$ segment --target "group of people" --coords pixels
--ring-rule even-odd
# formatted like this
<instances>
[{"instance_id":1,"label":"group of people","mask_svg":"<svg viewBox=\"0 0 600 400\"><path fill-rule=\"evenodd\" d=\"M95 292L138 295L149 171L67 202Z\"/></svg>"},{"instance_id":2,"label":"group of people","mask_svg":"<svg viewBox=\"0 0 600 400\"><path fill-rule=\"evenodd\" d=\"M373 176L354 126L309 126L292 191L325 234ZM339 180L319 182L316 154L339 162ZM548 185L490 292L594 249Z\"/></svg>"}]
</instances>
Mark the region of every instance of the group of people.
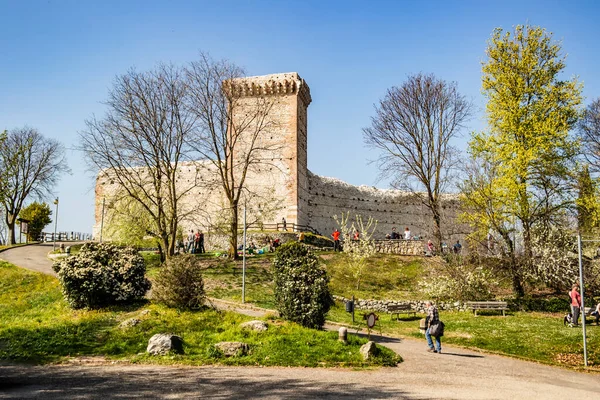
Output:
<instances>
[{"instance_id":1,"label":"group of people","mask_svg":"<svg viewBox=\"0 0 600 400\"><path fill-rule=\"evenodd\" d=\"M392 230L391 234L386 234L386 239L396 240L401 239L401 236L399 232L397 232L395 227L393 227ZM406 240L412 240L410 228L406 227L403 234L403 239Z\"/></svg>"},{"instance_id":2,"label":"group of people","mask_svg":"<svg viewBox=\"0 0 600 400\"><path fill-rule=\"evenodd\" d=\"M187 253L194 254L200 254L205 253L204 240L204 233L200 230L194 233L194 230L190 230L190 232L187 237L184 243L184 248Z\"/></svg>"},{"instance_id":3,"label":"group of people","mask_svg":"<svg viewBox=\"0 0 600 400\"><path fill-rule=\"evenodd\" d=\"M571 322L569 326L577 327L579 324L579 316L581 312L581 308L582 302L581 296L579 292L579 284L576 283L572 285L572 288L569 294L571 309ZM591 315L595 317L595 321L598 326L600 323L600 301L591 313ZM585 314L584 316L581 318L585 318Z\"/></svg>"}]
</instances>

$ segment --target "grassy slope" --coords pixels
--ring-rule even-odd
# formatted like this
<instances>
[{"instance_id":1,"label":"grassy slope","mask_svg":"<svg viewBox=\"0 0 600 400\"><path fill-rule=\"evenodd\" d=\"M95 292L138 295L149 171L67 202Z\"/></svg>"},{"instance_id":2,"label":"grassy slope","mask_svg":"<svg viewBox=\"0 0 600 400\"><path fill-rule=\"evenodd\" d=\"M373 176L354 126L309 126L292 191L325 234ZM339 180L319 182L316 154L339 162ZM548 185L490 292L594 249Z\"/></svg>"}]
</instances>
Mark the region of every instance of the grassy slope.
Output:
<instances>
[{"instance_id":1,"label":"grassy slope","mask_svg":"<svg viewBox=\"0 0 600 400\"><path fill-rule=\"evenodd\" d=\"M476 318L469 312L442 312L442 318L447 324L447 331L444 342L554 364L581 365L583 352L581 329L570 329L562 326L562 314L540 313L511 313L506 318L493 314ZM323 253L319 255L326 265L331 277L332 293L349 297L353 294L358 298L381 299L418 299L422 297L417 291L417 283L422 274L435 267L435 260L415 257L402 257L387 255L378 255L372 259L364 274L360 290L354 288L355 282L346 266L345 254ZM230 262L211 261L206 268L205 279L210 296L237 301L241 300L241 265ZM270 256L249 258L247 272L246 301L264 307L273 308L270 268ZM377 327L385 333L423 338L418 329L418 321L424 314L415 319L407 318L400 322L390 321L389 315L383 313ZM588 326L588 353L590 362L600 366L600 327ZM329 313L328 320L351 324L351 316L345 312L342 304L338 304ZM362 322L363 310L356 313L356 322Z\"/></svg>"},{"instance_id":2,"label":"grassy slope","mask_svg":"<svg viewBox=\"0 0 600 400\"><path fill-rule=\"evenodd\" d=\"M337 333L311 330L278 320L269 320L269 330L265 333L243 332L239 327L240 323L251 318L239 314L210 310L199 312L182 312L151 304L92 311L70 309L62 297L58 281L52 277L24 270L7 263L0 261L0 359L43 363L57 361L66 356L99 355L136 362L202 364L266 365L299 366L346 366L393 365L400 359L388 349L384 349L381 357L369 363L364 363L357 349L367 340L352 337L349 344L345 345L337 341ZM171 332L183 336L186 354L160 357L152 357L144 354L148 340L154 333ZM222 358L213 349L213 344L221 341L243 341L251 345L251 351L248 356L237 358ZM119 328L119 323L132 316L141 319L141 324L126 330ZM148 315L141 316L141 309L151 310Z\"/></svg>"}]
</instances>

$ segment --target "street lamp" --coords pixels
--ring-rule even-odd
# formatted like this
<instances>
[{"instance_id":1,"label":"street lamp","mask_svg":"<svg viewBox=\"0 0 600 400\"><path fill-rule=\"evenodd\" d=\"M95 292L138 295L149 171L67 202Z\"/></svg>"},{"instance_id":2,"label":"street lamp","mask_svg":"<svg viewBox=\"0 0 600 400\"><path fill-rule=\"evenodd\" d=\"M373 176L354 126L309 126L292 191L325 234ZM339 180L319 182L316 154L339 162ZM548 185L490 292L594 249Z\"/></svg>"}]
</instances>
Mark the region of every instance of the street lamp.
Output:
<instances>
[{"instance_id":1,"label":"street lamp","mask_svg":"<svg viewBox=\"0 0 600 400\"><path fill-rule=\"evenodd\" d=\"M53 251L56 250L56 235L57 227L58 213L58 209L59 199L58 197L54 200L53 204L57 205L56 206L55 219L54 233L53 238Z\"/></svg>"}]
</instances>

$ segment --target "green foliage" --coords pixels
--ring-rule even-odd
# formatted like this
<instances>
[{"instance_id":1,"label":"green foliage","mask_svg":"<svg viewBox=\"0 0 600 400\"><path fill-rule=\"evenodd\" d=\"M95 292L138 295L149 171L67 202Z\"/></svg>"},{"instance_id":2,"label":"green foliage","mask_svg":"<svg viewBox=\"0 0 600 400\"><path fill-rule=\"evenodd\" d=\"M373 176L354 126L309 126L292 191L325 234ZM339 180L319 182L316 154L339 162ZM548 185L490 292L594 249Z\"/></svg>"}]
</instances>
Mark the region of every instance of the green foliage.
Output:
<instances>
[{"instance_id":1,"label":"green foliage","mask_svg":"<svg viewBox=\"0 0 600 400\"><path fill-rule=\"evenodd\" d=\"M137 251L131 248L122 248L106 243L87 243L81 249L79 253L56 263L52 266L61 283L66 301L74 308L97 308L117 304L128 304L142 299L150 287L150 283L145 276L145 265L144 260Z\"/></svg>"},{"instance_id":2,"label":"green foliage","mask_svg":"<svg viewBox=\"0 0 600 400\"><path fill-rule=\"evenodd\" d=\"M277 308L283 318L310 328L321 328L325 322L325 317L333 302L328 286L329 278L325 269L320 266L318 258L305 246L296 242L291 242L283 245L277 249L273 263L274 289Z\"/></svg>"},{"instance_id":3,"label":"green foliage","mask_svg":"<svg viewBox=\"0 0 600 400\"><path fill-rule=\"evenodd\" d=\"M52 214L50 207L47 203L39 203L35 201L20 211L19 216L20 218L31 221L28 224L28 234L27 232L28 241L33 241L37 240L44 227L51 223L53 221L50 217Z\"/></svg>"},{"instance_id":4,"label":"green foliage","mask_svg":"<svg viewBox=\"0 0 600 400\"><path fill-rule=\"evenodd\" d=\"M595 229L600 226L600 207L599 200L600 198L597 185L591 177L588 165L585 165L579 173L578 176L578 196L576 200L577 216L579 230L583 236L589 235L594 233Z\"/></svg>"},{"instance_id":5,"label":"green foliage","mask_svg":"<svg viewBox=\"0 0 600 400\"><path fill-rule=\"evenodd\" d=\"M358 348L368 340L351 334L347 345L337 341L337 332L324 332L311 330L281 321L270 323L267 331L259 333L241 329L238 325L252 318L240 314L210 310L199 312L177 310L154 304L145 305L146 314L136 306L120 307L90 311L86 310L72 310L62 297L59 282L51 276L28 271L0 261L0 360L43 363L60 361L66 357L89 356L102 356L111 359L123 359L135 363L145 362L163 364L207 365L211 364L240 365L335 367L365 367L377 365L393 366L402 359L390 350L382 347L382 355L376 359L363 361ZM144 353L149 339L153 334L172 331L185 339L185 355L151 356ZM208 352L219 341L242 341L249 344L251 349L248 355L242 357L222 358L215 352ZM142 320L138 325L124 329L118 326L129 317Z\"/></svg>"},{"instance_id":6,"label":"green foliage","mask_svg":"<svg viewBox=\"0 0 600 400\"><path fill-rule=\"evenodd\" d=\"M508 305L511 310L544 312L563 313L570 312L570 304L566 295L561 298L552 298L548 299L540 298L533 298L529 296L521 298L508 300Z\"/></svg>"},{"instance_id":7,"label":"green foliage","mask_svg":"<svg viewBox=\"0 0 600 400\"><path fill-rule=\"evenodd\" d=\"M578 143L568 133L579 117L582 86L576 79L563 80L559 77L565 66L565 59L561 54L561 46L552 40L552 34L541 28L527 25L516 27L513 34L498 28L494 32L487 47L487 59L483 64L482 90L488 101L487 106L488 132L473 133L469 146L472 157L483 162L486 173L475 174L484 181L471 178L463 197L470 215L466 218L481 231L491 231L498 235L508 253L515 292L522 296L523 291L519 267L514 258L515 247L510 238L508 226L516 223L521 227L525 257L531 257L531 231L536 224L551 224L555 218L573 204L570 188L570 180L578 150Z\"/></svg>"},{"instance_id":8,"label":"green foliage","mask_svg":"<svg viewBox=\"0 0 600 400\"><path fill-rule=\"evenodd\" d=\"M164 263L154 281L153 290L153 298L158 302L174 308L191 310L200 308L203 304L205 299L205 294L203 278L200 263L195 255L187 254L173 256Z\"/></svg>"}]
</instances>

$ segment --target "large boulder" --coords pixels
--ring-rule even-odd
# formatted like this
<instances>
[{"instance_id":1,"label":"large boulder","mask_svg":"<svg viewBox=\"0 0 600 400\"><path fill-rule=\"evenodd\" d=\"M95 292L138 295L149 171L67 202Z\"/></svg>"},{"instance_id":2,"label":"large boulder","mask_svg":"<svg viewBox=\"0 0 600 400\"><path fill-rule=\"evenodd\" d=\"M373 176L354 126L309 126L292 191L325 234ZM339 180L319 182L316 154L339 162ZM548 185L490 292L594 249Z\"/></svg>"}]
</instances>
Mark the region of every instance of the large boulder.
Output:
<instances>
[{"instance_id":1,"label":"large boulder","mask_svg":"<svg viewBox=\"0 0 600 400\"><path fill-rule=\"evenodd\" d=\"M239 325L243 329L248 329L261 332L267 330L268 328L267 324L263 321L257 320L253 320L251 321L245 322Z\"/></svg>"},{"instance_id":2,"label":"large boulder","mask_svg":"<svg viewBox=\"0 0 600 400\"><path fill-rule=\"evenodd\" d=\"M148 343L147 352L154 355L165 355L172 351L176 353L183 353L183 341L181 337L175 335L169 334L156 334L151 337Z\"/></svg>"},{"instance_id":3,"label":"large boulder","mask_svg":"<svg viewBox=\"0 0 600 400\"><path fill-rule=\"evenodd\" d=\"M379 353L379 349L374 341L370 341L360 347L360 352L364 360L368 360Z\"/></svg>"},{"instance_id":4,"label":"large boulder","mask_svg":"<svg viewBox=\"0 0 600 400\"><path fill-rule=\"evenodd\" d=\"M224 356L229 357L233 357L246 355L249 349L248 344L240 342L220 342L216 344L215 343L215 347L222 352Z\"/></svg>"}]
</instances>

